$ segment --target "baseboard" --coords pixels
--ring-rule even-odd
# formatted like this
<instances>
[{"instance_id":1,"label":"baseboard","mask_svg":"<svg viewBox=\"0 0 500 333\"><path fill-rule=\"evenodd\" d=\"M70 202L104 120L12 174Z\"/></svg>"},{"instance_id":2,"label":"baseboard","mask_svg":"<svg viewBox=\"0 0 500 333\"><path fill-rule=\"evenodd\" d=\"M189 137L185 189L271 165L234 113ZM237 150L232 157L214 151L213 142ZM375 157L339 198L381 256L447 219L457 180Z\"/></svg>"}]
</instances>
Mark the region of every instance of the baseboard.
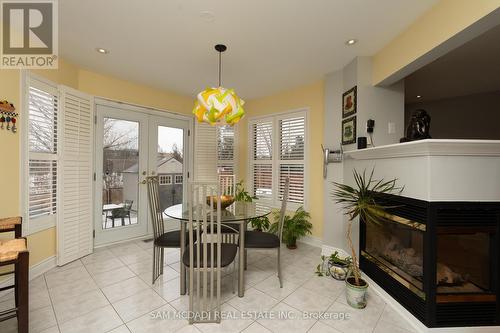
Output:
<instances>
[{"instance_id":1,"label":"baseboard","mask_svg":"<svg viewBox=\"0 0 500 333\"><path fill-rule=\"evenodd\" d=\"M34 265L29 268L29 279L30 281L42 275L47 272L51 269L56 267L56 256L51 256ZM0 282L0 288L10 285L14 284L14 280L13 276ZM12 291L10 290L6 290L1 292L0 293L0 297Z\"/></svg>"},{"instance_id":2,"label":"baseboard","mask_svg":"<svg viewBox=\"0 0 500 333\"><path fill-rule=\"evenodd\" d=\"M321 239L317 237L309 236L305 236L297 240L297 242L306 244L312 246L320 248L322 247L322 239Z\"/></svg>"},{"instance_id":3,"label":"baseboard","mask_svg":"<svg viewBox=\"0 0 500 333\"><path fill-rule=\"evenodd\" d=\"M498 333L500 330L500 326L467 327L434 328L428 328L393 298L382 288L366 275L362 277L370 284L369 290L370 290L376 293L403 318L412 326L412 328L418 332L425 333Z\"/></svg>"},{"instance_id":4,"label":"baseboard","mask_svg":"<svg viewBox=\"0 0 500 333\"><path fill-rule=\"evenodd\" d=\"M124 243L135 241L151 239L154 237L153 234L149 234L147 235L121 240L115 241L97 245L94 244L94 249L104 248L109 246L118 245Z\"/></svg>"}]
</instances>

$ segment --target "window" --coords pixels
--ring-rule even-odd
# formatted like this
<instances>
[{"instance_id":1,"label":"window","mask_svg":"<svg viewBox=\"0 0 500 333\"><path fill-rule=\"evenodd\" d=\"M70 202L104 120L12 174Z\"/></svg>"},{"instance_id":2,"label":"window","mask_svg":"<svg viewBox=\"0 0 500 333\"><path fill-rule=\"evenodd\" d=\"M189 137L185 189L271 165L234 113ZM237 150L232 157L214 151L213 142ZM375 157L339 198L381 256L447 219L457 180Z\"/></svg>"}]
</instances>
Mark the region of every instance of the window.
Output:
<instances>
[{"instance_id":1,"label":"window","mask_svg":"<svg viewBox=\"0 0 500 333\"><path fill-rule=\"evenodd\" d=\"M219 175L236 175L237 156L235 150L237 133L237 125L233 126L211 126L205 123L196 123L195 128L195 162L194 164L195 180L208 182L217 181Z\"/></svg>"},{"instance_id":2,"label":"window","mask_svg":"<svg viewBox=\"0 0 500 333\"><path fill-rule=\"evenodd\" d=\"M172 176L170 175L159 175L159 185L171 185L172 183Z\"/></svg>"},{"instance_id":3,"label":"window","mask_svg":"<svg viewBox=\"0 0 500 333\"><path fill-rule=\"evenodd\" d=\"M183 182L183 175L175 175L175 184L182 184Z\"/></svg>"},{"instance_id":4,"label":"window","mask_svg":"<svg viewBox=\"0 0 500 333\"><path fill-rule=\"evenodd\" d=\"M58 149L58 137L59 95L57 87L31 77L27 79L26 92L28 117L27 118L27 167L27 182L26 215L31 233L55 225L57 209L57 187Z\"/></svg>"},{"instance_id":5,"label":"window","mask_svg":"<svg viewBox=\"0 0 500 333\"><path fill-rule=\"evenodd\" d=\"M235 141L235 127L229 126L216 126L217 148L217 168L219 175L235 175L235 155L234 151Z\"/></svg>"},{"instance_id":6,"label":"window","mask_svg":"<svg viewBox=\"0 0 500 333\"><path fill-rule=\"evenodd\" d=\"M272 117L260 118L249 121L250 145L250 185L252 189L252 194L261 199L270 201L277 206L283 197L285 178L289 178L290 184L288 201L293 204L300 205L305 205L306 172L306 149L307 145L306 120L306 111L280 114Z\"/></svg>"}]
</instances>

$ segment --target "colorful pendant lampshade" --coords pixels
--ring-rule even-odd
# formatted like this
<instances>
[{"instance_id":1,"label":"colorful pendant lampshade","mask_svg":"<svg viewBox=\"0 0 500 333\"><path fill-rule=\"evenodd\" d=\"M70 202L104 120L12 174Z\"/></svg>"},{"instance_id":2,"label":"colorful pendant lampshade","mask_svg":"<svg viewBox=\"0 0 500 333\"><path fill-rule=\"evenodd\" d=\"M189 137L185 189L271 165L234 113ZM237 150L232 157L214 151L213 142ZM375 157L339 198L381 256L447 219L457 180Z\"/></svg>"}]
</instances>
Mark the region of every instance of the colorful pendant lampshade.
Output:
<instances>
[{"instance_id":1,"label":"colorful pendant lampshade","mask_svg":"<svg viewBox=\"0 0 500 333\"><path fill-rule=\"evenodd\" d=\"M222 124L235 125L245 114L243 107L245 102L237 96L233 89L226 89L221 86L221 54L228 48L224 45L219 44L214 47L219 53L219 86L217 87L208 88L198 94L193 112L199 122L206 122L212 125Z\"/></svg>"}]
</instances>

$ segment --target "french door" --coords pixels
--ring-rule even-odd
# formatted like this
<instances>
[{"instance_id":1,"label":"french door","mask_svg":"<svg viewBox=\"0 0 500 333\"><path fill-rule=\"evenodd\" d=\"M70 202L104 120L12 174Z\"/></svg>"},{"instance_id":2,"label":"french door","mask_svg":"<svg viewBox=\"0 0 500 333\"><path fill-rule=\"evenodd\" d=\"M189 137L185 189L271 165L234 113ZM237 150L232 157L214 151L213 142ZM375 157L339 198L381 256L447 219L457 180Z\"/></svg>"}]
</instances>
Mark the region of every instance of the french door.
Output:
<instances>
[{"instance_id":1,"label":"french door","mask_svg":"<svg viewBox=\"0 0 500 333\"><path fill-rule=\"evenodd\" d=\"M158 112L153 112L137 107L107 102L102 105L97 104L96 108L97 122L96 126L95 187L95 246L148 236L153 232L150 222L147 193L146 177L155 175L159 176L160 201L163 208L180 203L184 200L189 169L189 130L191 123L190 118ZM178 228L178 224L173 221L166 221L166 230Z\"/></svg>"}]
</instances>

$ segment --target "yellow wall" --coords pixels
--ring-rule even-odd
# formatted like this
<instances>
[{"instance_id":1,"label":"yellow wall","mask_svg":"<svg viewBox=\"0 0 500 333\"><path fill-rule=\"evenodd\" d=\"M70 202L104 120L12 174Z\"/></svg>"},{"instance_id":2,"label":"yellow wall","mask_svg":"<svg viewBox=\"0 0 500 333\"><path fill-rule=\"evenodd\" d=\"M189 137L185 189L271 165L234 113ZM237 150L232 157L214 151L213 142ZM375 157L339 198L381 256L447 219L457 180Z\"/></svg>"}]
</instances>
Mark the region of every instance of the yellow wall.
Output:
<instances>
[{"instance_id":1,"label":"yellow wall","mask_svg":"<svg viewBox=\"0 0 500 333\"><path fill-rule=\"evenodd\" d=\"M323 230L323 202L322 197L323 189L322 166L322 156L320 146L323 140L324 98L323 100L324 86L324 81L319 81L312 84L283 92L274 95L259 99L248 101L245 106L246 116L238 125L239 137L239 178L243 179L247 177L248 155L248 119L254 116L259 116L270 115L275 113L305 108L309 109L308 119L309 137L309 167L308 171L309 187L309 194L310 196L307 209L311 214L311 221L313 225L313 237L322 238Z\"/></svg>"},{"instance_id":2,"label":"yellow wall","mask_svg":"<svg viewBox=\"0 0 500 333\"><path fill-rule=\"evenodd\" d=\"M402 33L376 54L374 58L373 83L377 84L425 54L485 16L500 7L500 0L481 0L477 1L467 0L442 0L413 23Z\"/></svg>"},{"instance_id":3,"label":"yellow wall","mask_svg":"<svg viewBox=\"0 0 500 333\"><path fill-rule=\"evenodd\" d=\"M0 130L0 152L2 152L2 156L0 160L0 173L2 176L2 184L0 192L0 217L16 216L20 214L19 203L19 135L5 130ZM55 254L55 227L29 236L28 239L28 244L30 251L30 263L33 265ZM17 70L0 70L0 99L5 99L14 104L19 113L20 89L20 72ZM0 238L12 238L13 234L1 234Z\"/></svg>"},{"instance_id":4,"label":"yellow wall","mask_svg":"<svg viewBox=\"0 0 500 333\"><path fill-rule=\"evenodd\" d=\"M186 114L190 114L193 104L193 98L175 94L166 91L95 73L78 67L61 59L57 70L32 70L36 74L57 83L66 85L94 95L150 107L159 108ZM19 196L20 135L0 129L0 173L2 177L2 184L0 192L0 217L16 216L21 214ZM36 264L56 254L56 231L54 227L28 236L28 243L30 251L30 265ZM0 74L0 100L5 99L14 104L23 117L25 110L20 110L20 70L5 70L1 69ZM8 238L13 236L8 234L2 234L1 238Z\"/></svg>"},{"instance_id":5,"label":"yellow wall","mask_svg":"<svg viewBox=\"0 0 500 333\"><path fill-rule=\"evenodd\" d=\"M78 89L89 94L138 105L152 107L179 113L190 114L194 104L194 97L175 94L167 91L146 86L85 70L80 70L78 78Z\"/></svg>"}]
</instances>

